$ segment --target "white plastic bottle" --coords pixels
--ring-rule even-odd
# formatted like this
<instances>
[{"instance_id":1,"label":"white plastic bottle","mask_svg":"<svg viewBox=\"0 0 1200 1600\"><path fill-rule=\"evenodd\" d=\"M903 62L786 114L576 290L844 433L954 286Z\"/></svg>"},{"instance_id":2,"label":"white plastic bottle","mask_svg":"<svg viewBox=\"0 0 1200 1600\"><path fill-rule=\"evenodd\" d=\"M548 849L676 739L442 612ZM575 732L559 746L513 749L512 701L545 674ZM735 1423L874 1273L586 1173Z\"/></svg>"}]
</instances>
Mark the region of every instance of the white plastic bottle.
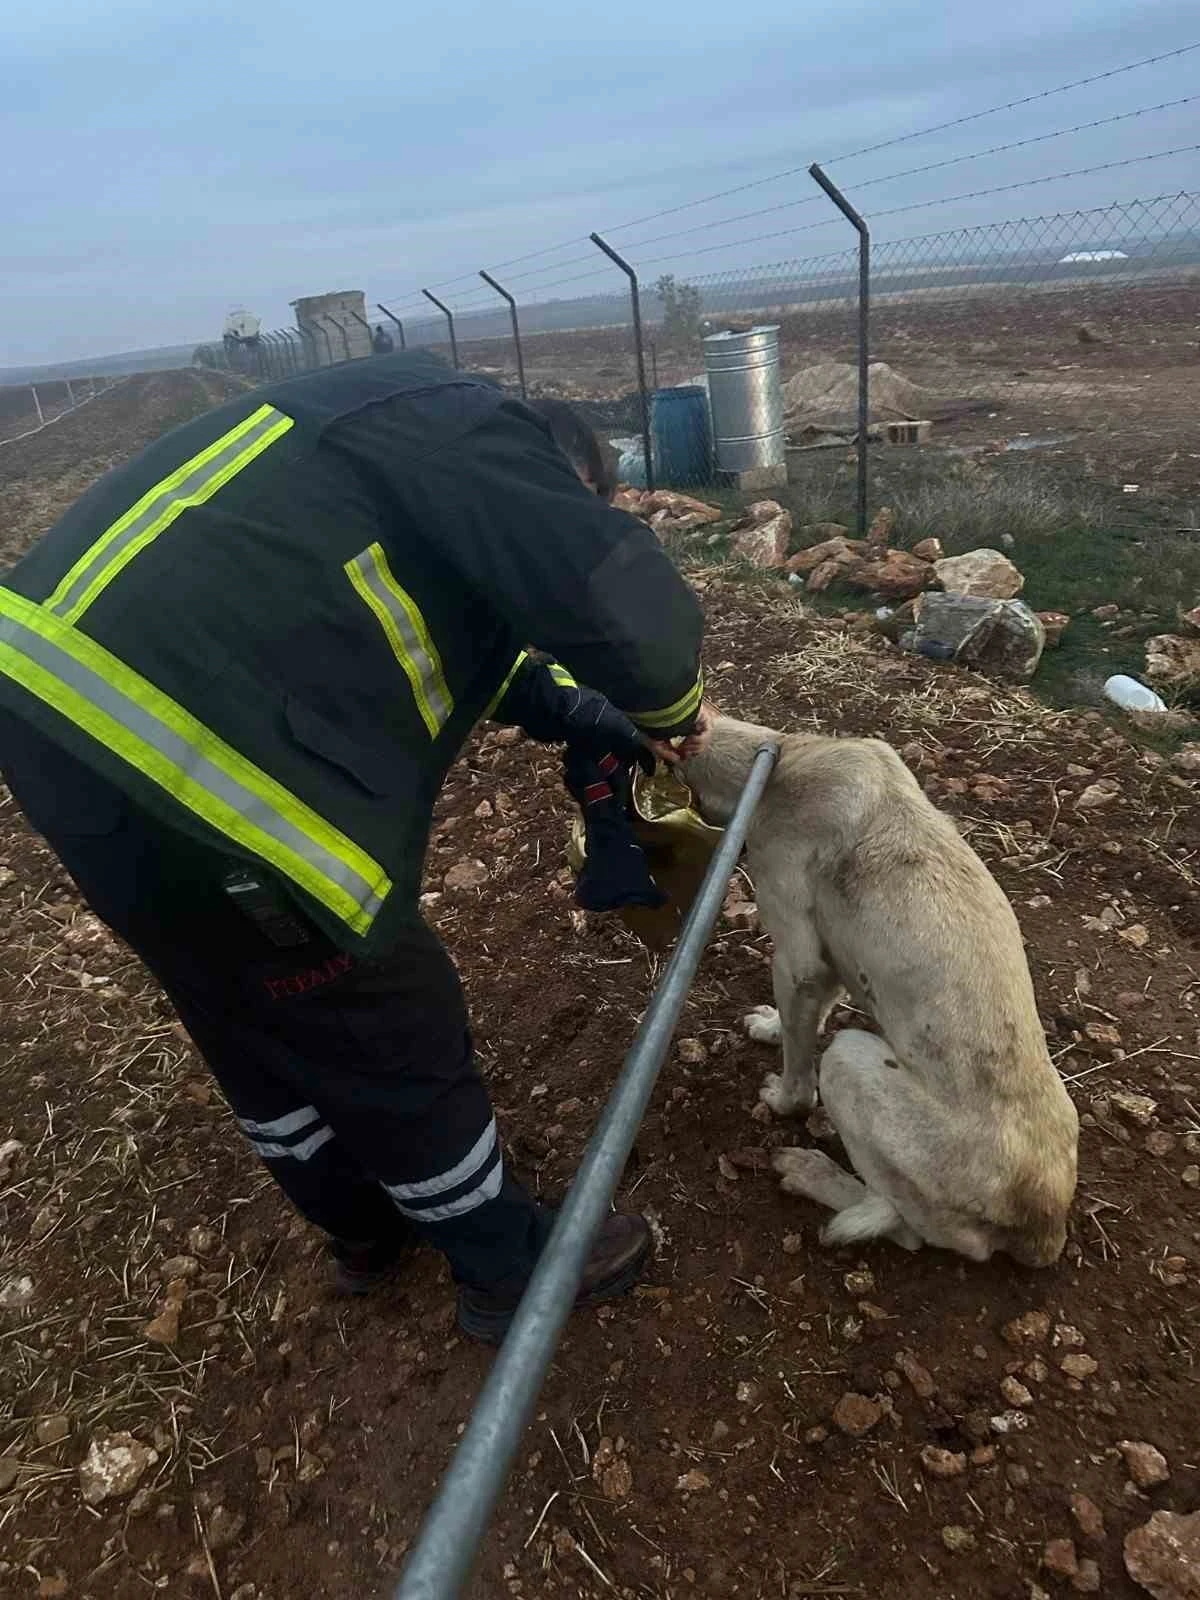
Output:
<instances>
[{"instance_id":1,"label":"white plastic bottle","mask_svg":"<svg viewBox=\"0 0 1200 1600\"><path fill-rule=\"evenodd\" d=\"M1103 687L1104 696L1124 710L1143 712L1164 712L1168 709L1164 701L1150 688L1128 675L1120 674L1108 678Z\"/></svg>"}]
</instances>

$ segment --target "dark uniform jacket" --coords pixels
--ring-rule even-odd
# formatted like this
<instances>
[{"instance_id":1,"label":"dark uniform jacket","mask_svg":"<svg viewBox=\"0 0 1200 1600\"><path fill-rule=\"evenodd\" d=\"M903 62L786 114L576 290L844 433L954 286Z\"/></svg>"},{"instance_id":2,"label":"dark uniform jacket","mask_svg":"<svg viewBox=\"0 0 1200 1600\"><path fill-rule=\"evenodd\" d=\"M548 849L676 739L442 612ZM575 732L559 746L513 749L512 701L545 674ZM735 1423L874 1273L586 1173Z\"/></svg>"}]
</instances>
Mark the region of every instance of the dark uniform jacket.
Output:
<instances>
[{"instance_id":1,"label":"dark uniform jacket","mask_svg":"<svg viewBox=\"0 0 1200 1600\"><path fill-rule=\"evenodd\" d=\"M98 482L7 577L0 591L0 704L75 754L167 822L269 870L343 947L376 954L414 914L434 798L467 733L533 670L520 648L534 643L656 735L688 731L699 708L701 617L696 601L648 528L586 490L534 412L427 356L397 355L325 370L260 389L177 429Z\"/></svg>"}]
</instances>

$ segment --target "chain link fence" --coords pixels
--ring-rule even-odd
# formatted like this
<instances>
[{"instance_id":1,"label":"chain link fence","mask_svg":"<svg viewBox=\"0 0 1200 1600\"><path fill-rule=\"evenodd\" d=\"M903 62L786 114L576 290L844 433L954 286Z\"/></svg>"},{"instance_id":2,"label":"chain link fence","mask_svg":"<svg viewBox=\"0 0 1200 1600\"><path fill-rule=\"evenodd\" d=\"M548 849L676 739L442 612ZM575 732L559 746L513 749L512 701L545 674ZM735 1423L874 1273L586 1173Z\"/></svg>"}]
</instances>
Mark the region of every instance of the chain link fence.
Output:
<instances>
[{"instance_id":1,"label":"chain link fence","mask_svg":"<svg viewBox=\"0 0 1200 1600\"><path fill-rule=\"evenodd\" d=\"M30 436L84 405L118 381L111 377L86 376L78 378L39 382L35 384L0 387L0 445Z\"/></svg>"}]
</instances>

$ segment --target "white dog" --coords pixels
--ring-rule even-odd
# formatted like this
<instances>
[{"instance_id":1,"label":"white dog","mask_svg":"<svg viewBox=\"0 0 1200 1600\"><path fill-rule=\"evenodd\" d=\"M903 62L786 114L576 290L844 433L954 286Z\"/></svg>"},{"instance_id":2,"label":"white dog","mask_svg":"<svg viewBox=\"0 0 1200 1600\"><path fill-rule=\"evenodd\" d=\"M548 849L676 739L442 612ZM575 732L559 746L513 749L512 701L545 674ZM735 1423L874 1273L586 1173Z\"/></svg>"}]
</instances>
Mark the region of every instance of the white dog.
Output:
<instances>
[{"instance_id":1,"label":"white dog","mask_svg":"<svg viewBox=\"0 0 1200 1600\"><path fill-rule=\"evenodd\" d=\"M774 1162L784 1187L837 1212L822 1234L823 1243L841 1245L885 1235L909 1250L927 1242L981 1261L1000 1249L1030 1267L1051 1264L1063 1249L1076 1176L1078 1117L1048 1054L1016 919L1002 891L947 817L935 810L895 752L881 741L777 734L718 715L708 748L681 768L708 821L727 822L756 752L765 739L781 739L781 754L748 833L748 859L764 927L774 940L774 1008L762 1007L746 1020L751 1037L783 1046L783 1073L769 1076L760 1096L778 1116L807 1111L817 1099L817 1035L843 989L875 1021L883 1037L853 1028L839 1032L820 1060L820 1096L859 1176L854 1177L817 1149L778 1151Z\"/></svg>"}]
</instances>

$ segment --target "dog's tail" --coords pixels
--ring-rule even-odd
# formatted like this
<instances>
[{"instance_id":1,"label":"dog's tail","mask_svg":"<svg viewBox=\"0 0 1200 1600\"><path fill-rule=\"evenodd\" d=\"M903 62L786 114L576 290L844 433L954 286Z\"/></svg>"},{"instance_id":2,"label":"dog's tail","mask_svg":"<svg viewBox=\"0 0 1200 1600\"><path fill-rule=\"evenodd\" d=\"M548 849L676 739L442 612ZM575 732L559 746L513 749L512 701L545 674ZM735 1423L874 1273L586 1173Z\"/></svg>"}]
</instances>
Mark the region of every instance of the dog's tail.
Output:
<instances>
[{"instance_id":1,"label":"dog's tail","mask_svg":"<svg viewBox=\"0 0 1200 1600\"><path fill-rule=\"evenodd\" d=\"M837 1213L821 1232L821 1242L829 1247L854 1244L889 1235L906 1248L912 1249L919 1248L919 1241L894 1205L882 1195L869 1192L863 1199Z\"/></svg>"}]
</instances>

